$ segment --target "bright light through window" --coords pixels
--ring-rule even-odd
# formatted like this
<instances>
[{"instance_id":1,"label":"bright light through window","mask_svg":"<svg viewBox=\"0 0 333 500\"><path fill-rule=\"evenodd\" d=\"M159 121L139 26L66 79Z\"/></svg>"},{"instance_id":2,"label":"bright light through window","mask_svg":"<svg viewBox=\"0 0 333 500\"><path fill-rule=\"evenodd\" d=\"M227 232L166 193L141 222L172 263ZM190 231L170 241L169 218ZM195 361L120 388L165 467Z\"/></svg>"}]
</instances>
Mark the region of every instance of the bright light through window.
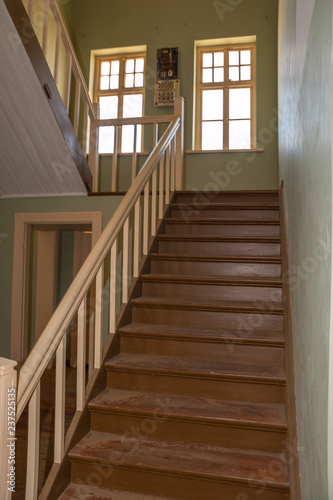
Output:
<instances>
[{"instance_id":1,"label":"bright light through window","mask_svg":"<svg viewBox=\"0 0 333 500\"><path fill-rule=\"evenodd\" d=\"M97 67L98 71L97 80L98 82L95 96L100 105L100 119L134 118L143 116L144 100L144 93L145 59L144 55L127 55L119 57L101 58ZM118 146L120 152L125 153L133 152L134 146L134 126L124 126L119 129ZM114 149L114 127L100 127L99 152L103 154L113 153ZM142 148L142 125L136 126L136 148L139 153Z\"/></svg>"},{"instance_id":2,"label":"bright light through window","mask_svg":"<svg viewBox=\"0 0 333 500\"><path fill-rule=\"evenodd\" d=\"M255 146L253 129L255 121L253 114L255 110L255 44L245 46L218 46L210 48L199 48L197 55L198 66L197 103L197 117L198 123L196 144L198 149L207 150L249 149Z\"/></svg>"}]
</instances>

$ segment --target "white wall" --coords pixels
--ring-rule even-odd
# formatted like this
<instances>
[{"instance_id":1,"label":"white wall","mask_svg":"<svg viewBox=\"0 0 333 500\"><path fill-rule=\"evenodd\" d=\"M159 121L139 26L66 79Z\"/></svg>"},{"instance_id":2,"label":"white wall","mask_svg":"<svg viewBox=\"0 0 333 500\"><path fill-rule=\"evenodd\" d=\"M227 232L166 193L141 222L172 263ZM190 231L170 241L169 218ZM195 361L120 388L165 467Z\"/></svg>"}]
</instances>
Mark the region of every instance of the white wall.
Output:
<instances>
[{"instance_id":1,"label":"white wall","mask_svg":"<svg viewBox=\"0 0 333 500\"><path fill-rule=\"evenodd\" d=\"M331 419L328 408L329 380L329 367L331 295L332 191L331 106L332 0L280 0L279 22L280 26L279 51L280 64L279 77L279 113L280 123L279 142L280 178L284 179L288 219L288 244L293 325L296 395L302 500L324 500L328 498L328 440L330 436L328 430Z\"/></svg>"}]
</instances>

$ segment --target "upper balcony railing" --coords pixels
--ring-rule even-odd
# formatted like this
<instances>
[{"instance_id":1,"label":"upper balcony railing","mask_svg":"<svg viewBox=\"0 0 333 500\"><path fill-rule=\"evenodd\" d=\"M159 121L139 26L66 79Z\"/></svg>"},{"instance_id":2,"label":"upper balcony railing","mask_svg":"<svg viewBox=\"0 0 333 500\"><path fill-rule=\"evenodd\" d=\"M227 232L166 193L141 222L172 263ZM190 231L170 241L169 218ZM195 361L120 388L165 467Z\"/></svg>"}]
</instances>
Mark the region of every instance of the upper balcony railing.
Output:
<instances>
[{"instance_id":1,"label":"upper balcony railing","mask_svg":"<svg viewBox=\"0 0 333 500\"><path fill-rule=\"evenodd\" d=\"M155 147L162 132L159 131L159 125L167 126L173 119L172 115L110 120L99 120L99 105L91 101L90 94L59 6L56 0L24 0L30 22L37 36L67 112L71 119L74 131L81 145L83 153L88 159L89 167L93 178L92 187L93 192L103 191L117 192L119 183L118 139L121 127L125 125L134 125L134 141L131 166L131 178L128 185L134 180L139 169L136 142L136 133L138 126L142 126L142 136L145 136L145 141ZM115 127L113 151L112 155L111 182L107 187L101 188L99 166L100 162L99 147L99 128L107 126ZM181 118L182 106L182 101L178 100L175 104L174 115ZM149 133L148 128L152 128L152 140L147 140ZM179 162L182 151L178 150L176 154ZM181 182L181 172L177 183ZM179 146L182 141L178 141Z\"/></svg>"}]
</instances>

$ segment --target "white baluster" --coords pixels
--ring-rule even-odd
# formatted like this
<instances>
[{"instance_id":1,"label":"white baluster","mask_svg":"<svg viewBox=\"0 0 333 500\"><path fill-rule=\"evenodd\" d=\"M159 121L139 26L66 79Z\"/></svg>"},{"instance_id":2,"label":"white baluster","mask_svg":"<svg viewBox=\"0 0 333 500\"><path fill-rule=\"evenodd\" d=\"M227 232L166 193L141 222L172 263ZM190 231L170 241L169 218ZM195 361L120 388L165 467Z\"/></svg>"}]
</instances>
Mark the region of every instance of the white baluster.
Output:
<instances>
[{"instance_id":1,"label":"white baluster","mask_svg":"<svg viewBox=\"0 0 333 500\"><path fill-rule=\"evenodd\" d=\"M76 403L76 407L77 411L83 411L85 404L86 373L86 322L87 296L86 296L79 307L78 314L77 339L77 386Z\"/></svg>"},{"instance_id":2,"label":"white baluster","mask_svg":"<svg viewBox=\"0 0 333 500\"><path fill-rule=\"evenodd\" d=\"M39 455L40 455L39 445L40 439L40 382L39 382L30 400L28 408L28 432L27 455L28 458L27 463L27 472L26 483L25 500L37 500L38 488Z\"/></svg>"},{"instance_id":3,"label":"white baluster","mask_svg":"<svg viewBox=\"0 0 333 500\"><path fill-rule=\"evenodd\" d=\"M164 214L164 164L165 160L163 155L160 161L159 174L159 219L162 219Z\"/></svg>"},{"instance_id":4,"label":"white baluster","mask_svg":"<svg viewBox=\"0 0 333 500\"><path fill-rule=\"evenodd\" d=\"M66 334L65 334L58 347L56 354L56 377L55 400L55 423L54 446L54 463L61 463L64 456L65 428L65 402L66 380Z\"/></svg>"},{"instance_id":5,"label":"white baluster","mask_svg":"<svg viewBox=\"0 0 333 500\"><path fill-rule=\"evenodd\" d=\"M146 255L148 254L149 232L149 179L144 189L144 200L143 221L143 254Z\"/></svg>"},{"instance_id":6,"label":"white baluster","mask_svg":"<svg viewBox=\"0 0 333 500\"><path fill-rule=\"evenodd\" d=\"M123 233L123 258L122 289L122 303L127 303L128 299L129 276L129 216L124 224Z\"/></svg>"},{"instance_id":7,"label":"white baluster","mask_svg":"<svg viewBox=\"0 0 333 500\"><path fill-rule=\"evenodd\" d=\"M133 277L138 277L139 273L140 250L140 197L139 197L135 205L134 224L134 239L133 262Z\"/></svg>"},{"instance_id":8,"label":"white baluster","mask_svg":"<svg viewBox=\"0 0 333 500\"><path fill-rule=\"evenodd\" d=\"M110 333L115 333L116 329L116 316L117 312L116 308L117 300L117 264L118 242L118 237L113 244L111 249L110 262L110 302L109 325L109 329Z\"/></svg>"},{"instance_id":9,"label":"white baluster","mask_svg":"<svg viewBox=\"0 0 333 500\"><path fill-rule=\"evenodd\" d=\"M114 137L114 150L113 154L112 171L111 188L111 192L116 192L117 180L117 168L118 148L118 126L115 126Z\"/></svg>"}]
</instances>

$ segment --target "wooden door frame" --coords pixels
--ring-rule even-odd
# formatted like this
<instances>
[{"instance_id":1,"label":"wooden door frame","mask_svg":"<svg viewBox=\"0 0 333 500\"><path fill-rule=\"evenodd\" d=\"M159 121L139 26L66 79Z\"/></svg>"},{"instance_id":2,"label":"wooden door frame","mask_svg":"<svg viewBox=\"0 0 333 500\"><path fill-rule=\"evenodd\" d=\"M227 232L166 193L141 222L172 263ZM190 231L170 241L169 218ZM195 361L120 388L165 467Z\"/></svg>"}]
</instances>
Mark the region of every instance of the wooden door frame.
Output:
<instances>
[{"instance_id":1,"label":"wooden door frame","mask_svg":"<svg viewBox=\"0 0 333 500\"><path fill-rule=\"evenodd\" d=\"M16 213L14 221L14 237L13 260L12 285L11 322L11 358L21 364L27 357L28 324L27 317L28 312L29 282L30 244L31 229L32 225L58 226L79 225L91 224L92 236L92 248L100 236L102 229L102 212L98 211L91 212L52 212L30 213Z\"/></svg>"}]
</instances>

